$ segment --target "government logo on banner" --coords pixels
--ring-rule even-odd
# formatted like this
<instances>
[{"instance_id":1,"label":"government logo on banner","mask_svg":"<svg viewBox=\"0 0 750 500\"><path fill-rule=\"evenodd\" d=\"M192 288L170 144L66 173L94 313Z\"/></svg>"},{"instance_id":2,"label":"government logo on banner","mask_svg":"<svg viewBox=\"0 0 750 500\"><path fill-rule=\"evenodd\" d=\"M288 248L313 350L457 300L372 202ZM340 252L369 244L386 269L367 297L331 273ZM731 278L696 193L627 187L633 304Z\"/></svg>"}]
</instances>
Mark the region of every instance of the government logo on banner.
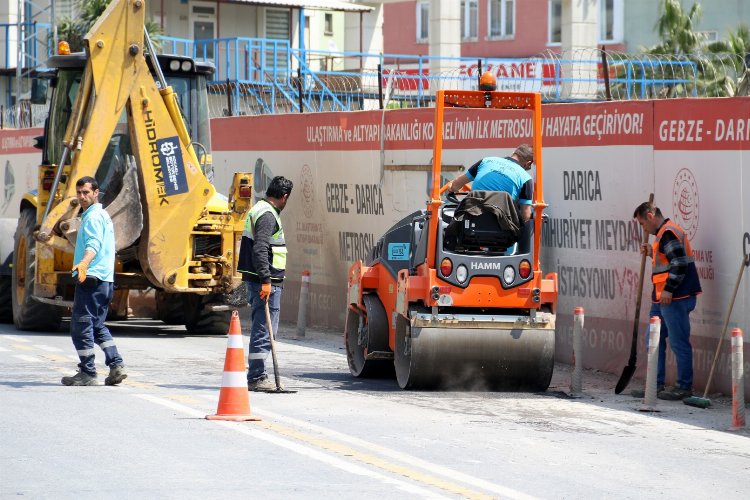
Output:
<instances>
[{"instance_id":1,"label":"government logo on banner","mask_svg":"<svg viewBox=\"0 0 750 500\"><path fill-rule=\"evenodd\" d=\"M314 178L310 165L304 164L301 173L302 197L304 215L308 218L312 218L314 214L315 197Z\"/></svg>"},{"instance_id":2,"label":"government logo on banner","mask_svg":"<svg viewBox=\"0 0 750 500\"><path fill-rule=\"evenodd\" d=\"M688 239L692 240L697 232L699 221L699 198L697 186L695 179L691 171L686 168L682 168L678 172L675 178L672 197L673 219L677 224L683 228L687 235Z\"/></svg>"}]
</instances>

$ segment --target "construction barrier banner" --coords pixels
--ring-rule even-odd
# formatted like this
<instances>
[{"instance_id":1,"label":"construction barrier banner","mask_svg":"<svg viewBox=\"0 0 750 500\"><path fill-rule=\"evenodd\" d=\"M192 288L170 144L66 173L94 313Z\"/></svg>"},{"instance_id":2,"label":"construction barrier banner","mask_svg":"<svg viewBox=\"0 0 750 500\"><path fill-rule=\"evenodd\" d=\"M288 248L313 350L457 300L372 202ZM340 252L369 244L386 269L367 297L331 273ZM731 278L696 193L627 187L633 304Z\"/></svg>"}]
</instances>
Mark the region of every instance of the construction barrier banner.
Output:
<instances>
[{"instance_id":1,"label":"construction barrier banner","mask_svg":"<svg viewBox=\"0 0 750 500\"><path fill-rule=\"evenodd\" d=\"M627 363L633 326L640 259L641 227L632 219L633 209L653 192L661 210L685 229L691 241L704 292L691 316L696 386L704 386L736 277L745 232L750 228L743 215L750 212L750 176L742 176L746 162L750 168L750 98L728 98L561 104L543 106L543 152L535 156L544 164L544 193L549 221L543 228L542 271L558 273L559 287L556 354L558 361L571 362L574 307L585 307L584 365L618 374ZM343 330L348 267L356 260L364 259L382 234L397 221L424 207L430 190L432 145L435 134L432 109L320 113L221 118L212 120L213 159L219 191L229 186L233 172L251 170L255 175L255 197L259 200L272 176L283 175L294 181L294 191L282 215L289 252L281 318L292 322L296 317L301 271L311 270L308 324ZM531 116L527 111L450 109L445 113L442 184L458 175L484 156L508 156L519 143L531 141ZM39 153L31 148L30 138L42 132L37 130L0 131L3 162L12 166L16 190L5 216L18 217L17 197L34 184ZM645 374L645 336L650 305L650 266L647 262L640 326L638 377ZM750 317L750 283L743 281L729 326L746 326ZM720 358L715 389L728 391L731 371L728 350ZM674 357L669 353L668 384L674 381Z\"/></svg>"},{"instance_id":2,"label":"construction barrier banner","mask_svg":"<svg viewBox=\"0 0 750 500\"><path fill-rule=\"evenodd\" d=\"M627 363L633 327L640 256L641 227L632 219L633 209L654 191L657 205L686 230L691 239L704 292L692 317L696 386L704 384L733 287L744 232L750 230L742 215L750 212L744 192L750 192L749 180L741 175L750 144L750 98L692 99L544 105L543 110L543 160L546 210L550 218L543 231L543 272L558 272L560 290L558 320L557 359L568 363L572 356L573 309L585 306L585 365L618 374ZM227 176L220 181L228 185L231 171L254 168L257 197L274 174L292 178L296 187L282 216L290 251L288 267L289 284L284 290L282 315L292 322L297 312L298 279L304 269L311 269L309 323L332 328L343 329L348 266L357 259L366 259L370 248L394 222L424 207L429 191L434 112L430 109L416 109L225 118L212 121L215 166ZM443 129L443 183L453 178L484 156L507 156L520 143L531 139L531 117L525 111L448 109ZM647 263L641 312L638 375L645 369L645 340L650 304L650 267ZM749 289L744 283L731 322L747 325ZM722 355L717 376L729 381L729 355ZM674 357L669 353L670 376L674 377Z\"/></svg>"}]
</instances>

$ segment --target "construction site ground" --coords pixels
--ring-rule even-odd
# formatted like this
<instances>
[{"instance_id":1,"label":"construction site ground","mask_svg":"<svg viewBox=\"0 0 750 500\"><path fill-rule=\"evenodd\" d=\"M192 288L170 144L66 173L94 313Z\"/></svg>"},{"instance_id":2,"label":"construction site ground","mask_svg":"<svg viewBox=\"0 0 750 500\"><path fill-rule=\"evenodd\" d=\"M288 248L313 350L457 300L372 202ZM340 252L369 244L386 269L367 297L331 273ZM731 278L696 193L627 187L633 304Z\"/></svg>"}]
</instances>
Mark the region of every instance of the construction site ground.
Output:
<instances>
[{"instance_id":1,"label":"construction site ground","mask_svg":"<svg viewBox=\"0 0 750 500\"><path fill-rule=\"evenodd\" d=\"M341 333L308 328L303 339L296 339L294 325L281 324L277 346L283 384L295 394L250 393L251 412L261 421L236 423L205 421L204 416L216 412L227 341L225 336L186 335L183 327L169 327L148 319L133 319L110 325L131 376L119 387L63 387L59 377L75 372L76 355L67 333L20 333L10 325L0 325L0 498L108 498L112 497L193 498L529 498L745 498L750 467L750 434L747 430L731 431L731 399L711 395L713 406L705 411L676 402L659 401L656 413L639 412L640 401L626 393L614 395L616 375L586 370L583 396L569 398L571 367L557 363L549 391L535 394L470 392L404 391L391 379L355 379L349 374ZM248 313L241 314L247 349ZM106 373L99 350L100 385ZM630 388L642 386L642 381L634 380Z\"/></svg>"}]
</instances>

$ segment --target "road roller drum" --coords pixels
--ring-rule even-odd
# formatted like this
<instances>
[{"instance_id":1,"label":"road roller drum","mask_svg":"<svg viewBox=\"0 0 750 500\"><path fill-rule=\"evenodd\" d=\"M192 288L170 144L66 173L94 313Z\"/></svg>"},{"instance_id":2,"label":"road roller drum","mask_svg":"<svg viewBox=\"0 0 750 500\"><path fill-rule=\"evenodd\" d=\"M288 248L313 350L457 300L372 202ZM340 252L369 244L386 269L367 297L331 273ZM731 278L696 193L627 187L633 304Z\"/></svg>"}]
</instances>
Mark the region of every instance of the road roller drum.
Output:
<instances>
[{"instance_id":1,"label":"road roller drum","mask_svg":"<svg viewBox=\"0 0 750 500\"><path fill-rule=\"evenodd\" d=\"M532 322L527 318L479 317L466 318L463 322L454 315L443 315L433 318L431 314L410 311L410 320L401 317L397 324L394 362L398 382L401 388L426 389L452 389L504 391L546 391L551 379L554 365L555 338L554 323L548 314L546 321Z\"/></svg>"}]
</instances>

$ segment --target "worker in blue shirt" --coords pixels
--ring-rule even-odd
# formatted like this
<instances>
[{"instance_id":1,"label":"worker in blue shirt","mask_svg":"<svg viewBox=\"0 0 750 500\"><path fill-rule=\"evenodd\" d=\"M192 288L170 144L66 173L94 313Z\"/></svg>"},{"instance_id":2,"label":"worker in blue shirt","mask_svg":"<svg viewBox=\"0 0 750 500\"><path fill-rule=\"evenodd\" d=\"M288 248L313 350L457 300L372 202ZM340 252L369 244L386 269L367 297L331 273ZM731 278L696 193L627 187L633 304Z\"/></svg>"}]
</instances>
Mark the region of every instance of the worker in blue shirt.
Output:
<instances>
[{"instance_id":1,"label":"worker in blue shirt","mask_svg":"<svg viewBox=\"0 0 750 500\"><path fill-rule=\"evenodd\" d=\"M105 385L117 385L127 377L121 357L114 342L110 332L104 323L113 294L115 251L115 240L113 224L109 215L98 201L99 185L93 177L85 176L76 181L76 196L82 210L81 222L77 233L72 274L76 281L76 286L70 326L72 340L80 360L78 374L62 377L62 384L68 386L88 386L97 384L94 346L95 342L105 352L105 364L111 369L105 380Z\"/></svg>"},{"instance_id":2,"label":"worker in blue shirt","mask_svg":"<svg viewBox=\"0 0 750 500\"><path fill-rule=\"evenodd\" d=\"M465 185L472 181L472 190L503 191L508 193L519 206L519 216L523 222L529 221L531 215L533 192L533 180L528 172L534 162L533 149L527 144L520 144L510 157L503 158L495 157L486 157L470 167L466 173L461 175L452 182L449 188L450 192L457 192Z\"/></svg>"}]
</instances>

